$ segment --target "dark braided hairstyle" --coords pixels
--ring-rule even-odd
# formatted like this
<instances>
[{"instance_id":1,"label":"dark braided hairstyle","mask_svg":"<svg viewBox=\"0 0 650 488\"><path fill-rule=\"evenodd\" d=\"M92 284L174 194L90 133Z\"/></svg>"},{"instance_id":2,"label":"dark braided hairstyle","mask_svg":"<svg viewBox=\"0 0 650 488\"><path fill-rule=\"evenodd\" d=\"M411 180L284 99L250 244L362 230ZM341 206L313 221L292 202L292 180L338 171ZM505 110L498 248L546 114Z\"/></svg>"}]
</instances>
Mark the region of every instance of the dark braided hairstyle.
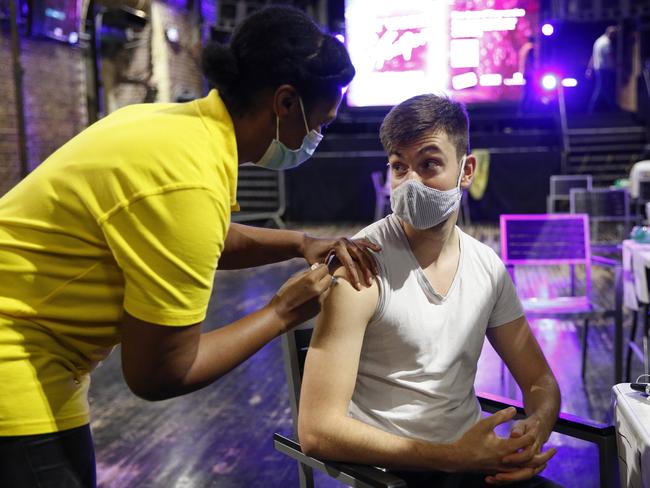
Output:
<instances>
[{"instance_id":1,"label":"dark braided hairstyle","mask_svg":"<svg viewBox=\"0 0 650 488\"><path fill-rule=\"evenodd\" d=\"M218 89L229 110L242 114L251 109L256 96L264 89L274 89L283 84L294 86L307 106L313 106L314 101L333 99L354 77L355 71L345 47L338 39L321 31L317 24L303 12L292 7L276 6L257 11L242 22L234 32L229 47L213 41L207 44L203 52L202 65L204 74L211 84Z\"/></svg>"}]
</instances>

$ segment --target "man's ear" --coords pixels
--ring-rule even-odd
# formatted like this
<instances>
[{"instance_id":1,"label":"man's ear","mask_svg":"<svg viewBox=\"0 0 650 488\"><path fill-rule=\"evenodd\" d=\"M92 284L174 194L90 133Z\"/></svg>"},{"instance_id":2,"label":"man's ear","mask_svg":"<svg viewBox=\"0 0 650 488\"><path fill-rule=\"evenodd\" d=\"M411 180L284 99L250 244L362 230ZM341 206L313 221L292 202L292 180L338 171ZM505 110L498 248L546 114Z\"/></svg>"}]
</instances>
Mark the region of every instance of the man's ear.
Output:
<instances>
[{"instance_id":1,"label":"man's ear","mask_svg":"<svg viewBox=\"0 0 650 488\"><path fill-rule=\"evenodd\" d=\"M464 167L463 175L461 179L461 188L466 190L470 186L472 181L475 174L476 166L477 162L476 157L472 154L467 155Z\"/></svg>"},{"instance_id":2,"label":"man's ear","mask_svg":"<svg viewBox=\"0 0 650 488\"><path fill-rule=\"evenodd\" d=\"M285 84L278 87L273 94L273 107L276 114L281 118L286 117L291 112L295 105L299 103L298 97L298 93L292 85Z\"/></svg>"}]
</instances>

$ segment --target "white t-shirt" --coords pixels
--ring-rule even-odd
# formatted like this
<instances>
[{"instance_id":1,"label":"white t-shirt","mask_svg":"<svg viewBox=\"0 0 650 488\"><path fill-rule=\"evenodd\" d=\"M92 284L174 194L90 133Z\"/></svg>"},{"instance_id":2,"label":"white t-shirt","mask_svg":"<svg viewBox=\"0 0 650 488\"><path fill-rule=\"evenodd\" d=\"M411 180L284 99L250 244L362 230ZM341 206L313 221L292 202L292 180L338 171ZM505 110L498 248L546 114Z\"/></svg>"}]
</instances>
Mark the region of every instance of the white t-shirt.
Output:
<instances>
[{"instance_id":1,"label":"white t-shirt","mask_svg":"<svg viewBox=\"0 0 650 488\"><path fill-rule=\"evenodd\" d=\"M446 296L439 295L432 287L412 252L398 219L392 214L361 231L354 237L366 237L382 246L382 252L375 254L380 270L380 288L377 308L365 332L355 389L349 407L349 413L352 417L383 430L399 435L434 442L449 442L458 438L482 417L473 387L478 361L487 328L506 324L522 316L523 310L505 266L493 250L456 228L460 238L460 260L453 282Z\"/></svg>"},{"instance_id":2,"label":"white t-shirt","mask_svg":"<svg viewBox=\"0 0 650 488\"><path fill-rule=\"evenodd\" d=\"M607 35L603 34L594 42L593 49L593 65L594 69L615 69L613 54L612 42Z\"/></svg>"}]
</instances>

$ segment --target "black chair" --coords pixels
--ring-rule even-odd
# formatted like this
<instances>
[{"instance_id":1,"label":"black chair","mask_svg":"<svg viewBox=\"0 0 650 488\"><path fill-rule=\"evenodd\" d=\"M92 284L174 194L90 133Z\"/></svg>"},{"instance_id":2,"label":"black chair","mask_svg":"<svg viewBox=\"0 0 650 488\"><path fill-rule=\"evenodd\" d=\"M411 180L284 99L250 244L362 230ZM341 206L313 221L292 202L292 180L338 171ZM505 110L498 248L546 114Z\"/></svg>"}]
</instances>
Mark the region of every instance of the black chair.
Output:
<instances>
[{"instance_id":1,"label":"black chair","mask_svg":"<svg viewBox=\"0 0 650 488\"><path fill-rule=\"evenodd\" d=\"M593 180L591 175L551 175L549 182L549 194L547 197L547 213L566 212L569 206L569 200L570 190L574 188L592 189Z\"/></svg>"},{"instance_id":2,"label":"black chair","mask_svg":"<svg viewBox=\"0 0 650 488\"><path fill-rule=\"evenodd\" d=\"M623 188L601 188L588 190L580 188L572 188L570 192L570 214L589 214L592 231L591 239L592 247L600 247L607 249L620 247L620 243L628 236L634 222L634 218L631 214L629 192ZM599 231L602 224L616 224L618 230L614 235L610 232L605 234Z\"/></svg>"},{"instance_id":3,"label":"black chair","mask_svg":"<svg viewBox=\"0 0 650 488\"><path fill-rule=\"evenodd\" d=\"M349 486L367 488L373 487L398 488L407 486L404 480L379 468L363 465L318 460L302 453L299 442L275 432L273 439L275 449L298 461L300 488L314 488L313 470L316 469ZM613 425L602 424L567 414L561 414L552 430L559 433L596 444L599 452L600 484L602 488L613 488L619 486L617 449L615 429ZM281 339L294 427L294 435L297 439L298 409L301 384L304 364L312 333L312 327L309 323L304 326L284 334ZM478 398L483 411L491 413L513 406L518 410L515 418L523 418L526 414L520 403L489 394L479 394Z\"/></svg>"}]
</instances>

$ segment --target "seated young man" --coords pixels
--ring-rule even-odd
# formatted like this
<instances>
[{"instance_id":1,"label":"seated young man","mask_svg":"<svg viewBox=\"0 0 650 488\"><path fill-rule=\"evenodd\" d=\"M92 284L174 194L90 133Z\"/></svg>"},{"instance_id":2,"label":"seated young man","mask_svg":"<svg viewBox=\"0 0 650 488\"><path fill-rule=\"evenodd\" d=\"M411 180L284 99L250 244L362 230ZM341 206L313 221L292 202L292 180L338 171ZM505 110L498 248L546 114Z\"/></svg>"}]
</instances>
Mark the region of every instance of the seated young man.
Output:
<instances>
[{"instance_id":1,"label":"seated young man","mask_svg":"<svg viewBox=\"0 0 650 488\"><path fill-rule=\"evenodd\" d=\"M456 225L461 192L470 185L477 161L468 152L468 117L463 105L443 97L421 94L394 107L381 125L380 136L388 157L392 180L391 206L394 213L359 232L384 248L375 255L380 274L373 286L356 291L341 268L335 273L343 278L330 291L319 316L305 364L299 413L299 436L304 452L319 458L382 466L403 471L399 475L429 483L433 480L446 486L478 486L528 480L526 486L554 485L538 475L556 450L541 452L559 412L560 395L557 383L528 325L511 280L500 258L488 247L464 233ZM506 364L523 392L527 418L514 424L509 437L498 437L493 431L496 426L512 419L516 411L510 407L483 420L473 386L485 335Z\"/></svg>"}]
</instances>

